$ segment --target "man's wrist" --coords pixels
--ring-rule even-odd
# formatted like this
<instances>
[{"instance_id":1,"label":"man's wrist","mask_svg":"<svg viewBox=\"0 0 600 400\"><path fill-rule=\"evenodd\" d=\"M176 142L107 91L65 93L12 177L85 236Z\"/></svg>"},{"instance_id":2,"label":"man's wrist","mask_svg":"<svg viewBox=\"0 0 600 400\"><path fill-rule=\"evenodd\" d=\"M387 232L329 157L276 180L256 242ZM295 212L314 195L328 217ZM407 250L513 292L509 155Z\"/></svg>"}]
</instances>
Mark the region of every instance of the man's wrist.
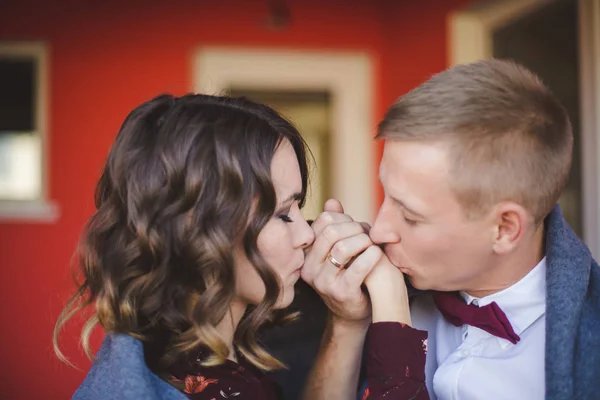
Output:
<instances>
[{"instance_id":1,"label":"man's wrist","mask_svg":"<svg viewBox=\"0 0 600 400\"><path fill-rule=\"evenodd\" d=\"M353 320L345 319L331 312L330 311L328 319L328 330L332 336L336 336L341 335L345 336L348 335L358 335L362 336L366 335L366 333L371 322L371 316L361 319L357 320Z\"/></svg>"}]
</instances>

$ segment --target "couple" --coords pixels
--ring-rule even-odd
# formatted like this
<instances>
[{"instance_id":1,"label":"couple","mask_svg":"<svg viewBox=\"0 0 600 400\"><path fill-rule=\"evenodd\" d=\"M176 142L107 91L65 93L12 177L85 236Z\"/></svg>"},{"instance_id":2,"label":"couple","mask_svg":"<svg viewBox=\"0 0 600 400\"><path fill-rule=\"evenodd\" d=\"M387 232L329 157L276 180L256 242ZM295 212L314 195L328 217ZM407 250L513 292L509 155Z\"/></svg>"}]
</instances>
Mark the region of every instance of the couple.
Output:
<instances>
[{"instance_id":1,"label":"couple","mask_svg":"<svg viewBox=\"0 0 600 400\"><path fill-rule=\"evenodd\" d=\"M308 170L304 143L295 129L270 108L243 100L199 95L159 97L135 109L126 119L110 152L96 195L97 211L89 222L79 251L84 280L56 323L55 346L60 327L78 310L93 303L96 310L81 334L84 345L97 322L108 332L90 372L74 397L80 399L120 398L129 399L277 399L277 388L263 372L282 368L281 363L262 348L257 337L260 327L297 317L281 313L294 299L294 286L300 276L322 296L330 311L321 347L305 388L305 399L537 399L590 399L600 397L600 270L587 249L566 224L556 203L569 176L573 138L566 111L534 75L513 63L491 60L449 68L397 100L379 126L378 138L386 140L379 174L386 195L372 228L352 220L335 200L328 201L323 212L310 227L299 212L306 194ZM358 382L361 363L366 367L366 382ZM405 276L416 291L406 289Z\"/></svg>"}]
</instances>

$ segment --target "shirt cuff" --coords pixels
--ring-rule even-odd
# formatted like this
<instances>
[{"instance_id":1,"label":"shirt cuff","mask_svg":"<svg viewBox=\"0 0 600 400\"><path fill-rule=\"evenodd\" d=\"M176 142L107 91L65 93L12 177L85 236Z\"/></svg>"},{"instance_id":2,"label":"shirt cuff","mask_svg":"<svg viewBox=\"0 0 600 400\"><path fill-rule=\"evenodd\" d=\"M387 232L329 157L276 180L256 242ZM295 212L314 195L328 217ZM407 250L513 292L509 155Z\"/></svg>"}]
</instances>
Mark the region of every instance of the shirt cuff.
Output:
<instances>
[{"instance_id":1,"label":"shirt cuff","mask_svg":"<svg viewBox=\"0 0 600 400\"><path fill-rule=\"evenodd\" d=\"M407 325L397 322L378 322L370 325L367 340L367 353L366 368L367 378L379 378L400 376L421 381L425 381L425 367L428 332L415 329Z\"/></svg>"}]
</instances>

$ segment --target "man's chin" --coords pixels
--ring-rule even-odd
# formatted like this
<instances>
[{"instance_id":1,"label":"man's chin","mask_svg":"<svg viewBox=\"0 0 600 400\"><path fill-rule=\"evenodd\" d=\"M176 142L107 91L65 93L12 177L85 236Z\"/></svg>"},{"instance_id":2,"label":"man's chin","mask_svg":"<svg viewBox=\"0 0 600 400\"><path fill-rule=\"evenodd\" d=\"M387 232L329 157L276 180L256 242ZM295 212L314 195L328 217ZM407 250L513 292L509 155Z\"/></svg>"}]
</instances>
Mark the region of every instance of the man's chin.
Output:
<instances>
[{"instance_id":1,"label":"man's chin","mask_svg":"<svg viewBox=\"0 0 600 400\"><path fill-rule=\"evenodd\" d=\"M430 285L425 281L414 276L407 276L407 278L411 286L415 289L422 291L430 290L432 289Z\"/></svg>"}]
</instances>

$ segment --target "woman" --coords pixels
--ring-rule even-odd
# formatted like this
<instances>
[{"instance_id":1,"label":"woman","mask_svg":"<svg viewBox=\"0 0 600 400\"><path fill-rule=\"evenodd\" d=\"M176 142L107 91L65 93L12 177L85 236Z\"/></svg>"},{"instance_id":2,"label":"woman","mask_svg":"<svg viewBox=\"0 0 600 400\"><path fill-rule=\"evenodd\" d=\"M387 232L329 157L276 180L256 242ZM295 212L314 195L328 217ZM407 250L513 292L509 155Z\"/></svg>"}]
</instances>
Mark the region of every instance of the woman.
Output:
<instances>
[{"instance_id":1,"label":"woman","mask_svg":"<svg viewBox=\"0 0 600 400\"><path fill-rule=\"evenodd\" d=\"M305 143L295 128L272 109L243 99L200 95L187 95L179 98L162 95L134 109L126 119L109 154L96 194L96 212L88 223L80 251L83 281L59 318L54 337L56 353L64 359L57 345L57 336L62 326L72 315L88 305L95 304L95 313L82 330L82 342L89 355L89 334L98 322L108 334L87 377L75 394L76 399L116 398L147 399L277 399L277 388L263 373L284 366L258 344L256 334L262 325L280 320L275 313L291 303L304 259L304 251L314 241L314 233L302 216L300 211L306 195L308 170Z\"/></svg>"}]
</instances>

